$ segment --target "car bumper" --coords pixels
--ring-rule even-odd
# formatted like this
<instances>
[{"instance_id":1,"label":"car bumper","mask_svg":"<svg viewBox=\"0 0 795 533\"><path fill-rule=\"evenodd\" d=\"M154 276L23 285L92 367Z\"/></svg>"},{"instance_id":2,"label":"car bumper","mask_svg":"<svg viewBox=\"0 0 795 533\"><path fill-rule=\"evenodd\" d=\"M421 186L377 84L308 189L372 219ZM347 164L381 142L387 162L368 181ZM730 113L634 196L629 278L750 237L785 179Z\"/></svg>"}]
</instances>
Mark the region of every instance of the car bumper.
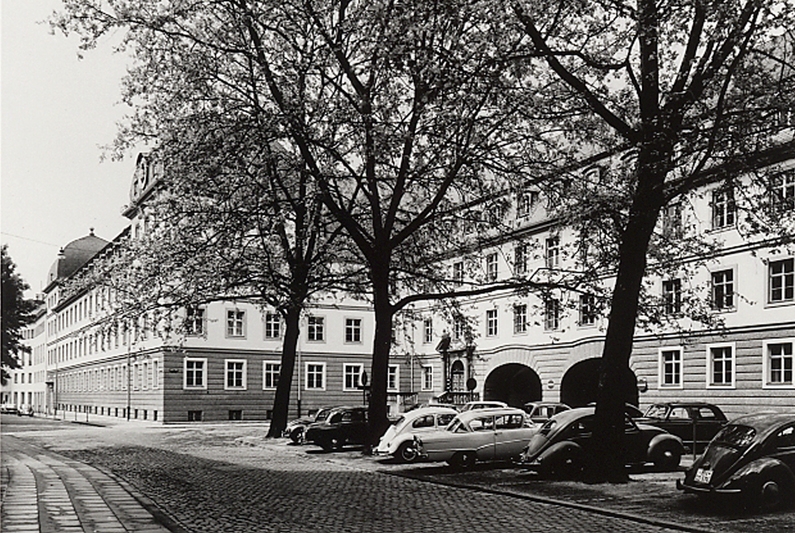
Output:
<instances>
[{"instance_id":1,"label":"car bumper","mask_svg":"<svg viewBox=\"0 0 795 533\"><path fill-rule=\"evenodd\" d=\"M689 493L707 495L711 494L716 495L738 495L743 491L739 488L718 488L707 486L686 484L677 478L676 483L677 489Z\"/></svg>"}]
</instances>

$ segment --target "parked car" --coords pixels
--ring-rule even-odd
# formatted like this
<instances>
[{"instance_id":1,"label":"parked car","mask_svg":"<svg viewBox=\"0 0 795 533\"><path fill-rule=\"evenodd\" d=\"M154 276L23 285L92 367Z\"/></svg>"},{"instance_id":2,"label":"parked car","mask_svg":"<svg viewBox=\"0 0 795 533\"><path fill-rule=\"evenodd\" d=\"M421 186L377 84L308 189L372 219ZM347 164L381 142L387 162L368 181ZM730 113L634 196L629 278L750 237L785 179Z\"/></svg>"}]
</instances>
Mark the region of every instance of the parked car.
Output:
<instances>
[{"instance_id":1,"label":"parked car","mask_svg":"<svg viewBox=\"0 0 795 533\"><path fill-rule=\"evenodd\" d=\"M308 426L305 433L305 440L320 446L327 451L341 448L347 444L362 444L366 443L368 424L368 414L367 407L339 407L331 410L325 420L313 423Z\"/></svg>"},{"instance_id":2,"label":"parked car","mask_svg":"<svg viewBox=\"0 0 795 533\"><path fill-rule=\"evenodd\" d=\"M311 424L315 422L322 422L335 407L322 407L313 415L298 418L288 422L282 435L285 437L289 437L294 443L299 444L303 443L306 428Z\"/></svg>"},{"instance_id":3,"label":"parked car","mask_svg":"<svg viewBox=\"0 0 795 533\"><path fill-rule=\"evenodd\" d=\"M571 409L571 407L563 403L547 402L529 402L524 404L524 409L530 419L534 422L540 424L545 422L555 415L563 411Z\"/></svg>"},{"instance_id":4,"label":"parked car","mask_svg":"<svg viewBox=\"0 0 795 533\"><path fill-rule=\"evenodd\" d=\"M459 410L461 412L465 412L471 410L481 409L496 408L505 408L509 406L505 402L497 401L472 401L464 404Z\"/></svg>"},{"instance_id":5,"label":"parked car","mask_svg":"<svg viewBox=\"0 0 795 533\"><path fill-rule=\"evenodd\" d=\"M389 427L381 438L375 451L376 455L385 455L392 456L401 462L408 463L414 462L419 458L415 444L414 437L423 433L430 431L445 429L459 413L451 407L434 406L421 408L404 413L395 423Z\"/></svg>"},{"instance_id":6,"label":"parked car","mask_svg":"<svg viewBox=\"0 0 795 533\"><path fill-rule=\"evenodd\" d=\"M592 445L592 430L595 418L595 409L591 407L582 407L561 412L548 420L534 436L521 454L520 463L527 467L546 474L553 474L566 477L578 475L584 467ZM629 416L625 414L625 432L626 464L642 464L652 461L658 468L672 469L678 466L684 449L681 439L659 428L643 424L636 424Z\"/></svg>"},{"instance_id":7,"label":"parked car","mask_svg":"<svg viewBox=\"0 0 795 533\"><path fill-rule=\"evenodd\" d=\"M651 405L642 418L636 419L636 422L655 426L663 429L679 437L687 447L693 450L694 444L696 453L702 451L710 441L727 422L727 418L720 408L712 404L701 402L665 402Z\"/></svg>"},{"instance_id":8,"label":"parked car","mask_svg":"<svg viewBox=\"0 0 795 533\"><path fill-rule=\"evenodd\" d=\"M19 410L17 406L13 404L8 403L6 404L2 404L2 406L0 406L0 413L5 414L19 414Z\"/></svg>"},{"instance_id":9,"label":"parked car","mask_svg":"<svg viewBox=\"0 0 795 533\"><path fill-rule=\"evenodd\" d=\"M734 496L741 498L744 503L767 510L775 509L795 502L795 414L775 414L765 413L745 416L735 419L722 428L709 444L704 452L687 471L683 482L677 482L677 487L687 492L701 495Z\"/></svg>"},{"instance_id":10,"label":"parked car","mask_svg":"<svg viewBox=\"0 0 795 533\"><path fill-rule=\"evenodd\" d=\"M33 417L34 415L34 410L32 405L26 404L22 404L19 408L17 414L19 416L26 416Z\"/></svg>"},{"instance_id":11,"label":"parked car","mask_svg":"<svg viewBox=\"0 0 795 533\"><path fill-rule=\"evenodd\" d=\"M630 403L625 403L624 408L625 414L633 419L643 418L644 414L638 407ZM591 402L586 406L592 408L596 407L596 402Z\"/></svg>"},{"instance_id":12,"label":"parked car","mask_svg":"<svg viewBox=\"0 0 795 533\"><path fill-rule=\"evenodd\" d=\"M419 456L430 461L446 461L453 466L465 468L474 465L476 461L512 460L516 458L539 427L527 418L523 410L516 408L492 408L490 409L474 409L458 414L445 430L426 433L415 437Z\"/></svg>"}]
</instances>

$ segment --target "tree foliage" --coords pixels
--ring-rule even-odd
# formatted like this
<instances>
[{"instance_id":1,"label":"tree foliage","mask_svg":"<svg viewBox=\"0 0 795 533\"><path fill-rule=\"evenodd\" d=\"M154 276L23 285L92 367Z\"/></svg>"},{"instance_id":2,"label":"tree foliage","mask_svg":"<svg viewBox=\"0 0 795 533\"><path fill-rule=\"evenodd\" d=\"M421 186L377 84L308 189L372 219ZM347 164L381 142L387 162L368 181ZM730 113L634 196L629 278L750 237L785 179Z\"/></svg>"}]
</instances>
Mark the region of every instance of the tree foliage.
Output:
<instances>
[{"instance_id":1,"label":"tree foliage","mask_svg":"<svg viewBox=\"0 0 795 533\"><path fill-rule=\"evenodd\" d=\"M16 271L16 266L9 254L5 244L0 250L2 261L2 385L6 384L9 377L8 370L20 368L21 364L19 360L20 356L29 352L30 348L23 344L23 329L35 320L34 312L39 302L24 298L24 293L29 287Z\"/></svg>"}]
</instances>

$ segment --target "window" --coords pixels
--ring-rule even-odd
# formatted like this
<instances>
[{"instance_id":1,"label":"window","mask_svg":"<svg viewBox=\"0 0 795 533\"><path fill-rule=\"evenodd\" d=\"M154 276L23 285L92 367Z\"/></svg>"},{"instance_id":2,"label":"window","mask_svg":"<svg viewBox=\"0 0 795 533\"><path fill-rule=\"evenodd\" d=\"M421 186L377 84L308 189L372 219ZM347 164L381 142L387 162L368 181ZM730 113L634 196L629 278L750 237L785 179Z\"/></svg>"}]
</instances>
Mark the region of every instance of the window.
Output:
<instances>
[{"instance_id":1,"label":"window","mask_svg":"<svg viewBox=\"0 0 795 533\"><path fill-rule=\"evenodd\" d=\"M265 316L265 339L277 339L281 337L281 317L278 313L272 312L267 312Z\"/></svg>"},{"instance_id":2,"label":"window","mask_svg":"<svg viewBox=\"0 0 795 533\"><path fill-rule=\"evenodd\" d=\"M663 301L665 314L670 315L681 314L682 305L681 280L678 279L664 280L662 284L663 290Z\"/></svg>"},{"instance_id":3,"label":"window","mask_svg":"<svg viewBox=\"0 0 795 533\"><path fill-rule=\"evenodd\" d=\"M515 248L514 259L514 274L517 276L527 274L528 270L528 261L527 244L517 244Z\"/></svg>"},{"instance_id":4,"label":"window","mask_svg":"<svg viewBox=\"0 0 795 533\"><path fill-rule=\"evenodd\" d=\"M394 392L399 390L399 365L389 365L388 369L387 380L387 390Z\"/></svg>"},{"instance_id":5,"label":"window","mask_svg":"<svg viewBox=\"0 0 795 533\"><path fill-rule=\"evenodd\" d=\"M514 334L525 333L527 332L527 304L518 304L513 306L514 316L513 322L514 326Z\"/></svg>"},{"instance_id":6,"label":"window","mask_svg":"<svg viewBox=\"0 0 795 533\"><path fill-rule=\"evenodd\" d=\"M790 302L794 300L795 282L794 262L792 258L778 261L771 261L769 265L769 303Z\"/></svg>"},{"instance_id":7,"label":"window","mask_svg":"<svg viewBox=\"0 0 795 533\"><path fill-rule=\"evenodd\" d=\"M682 350L679 348L670 349L666 348L659 351L659 388L682 388Z\"/></svg>"},{"instance_id":8,"label":"window","mask_svg":"<svg viewBox=\"0 0 795 533\"><path fill-rule=\"evenodd\" d=\"M187 335L203 335L205 331L205 311L203 308L195 307L188 307L186 311L186 318L185 327ZM125 345L126 343L126 338L127 328L125 323L124 332Z\"/></svg>"},{"instance_id":9,"label":"window","mask_svg":"<svg viewBox=\"0 0 795 533\"><path fill-rule=\"evenodd\" d=\"M320 342L324 341L324 317L313 316L309 316L307 320L307 337L308 341Z\"/></svg>"},{"instance_id":10,"label":"window","mask_svg":"<svg viewBox=\"0 0 795 533\"><path fill-rule=\"evenodd\" d=\"M531 212L532 208L538 201L539 195L538 191L523 191L518 193L517 198L517 216L519 218L528 216Z\"/></svg>"},{"instance_id":11,"label":"window","mask_svg":"<svg viewBox=\"0 0 795 533\"><path fill-rule=\"evenodd\" d=\"M545 330L557 330L560 325L560 302L554 298L547 298L545 301Z\"/></svg>"},{"instance_id":12,"label":"window","mask_svg":"<svg viewBox=\"0 0 795 533\"><path fill-rule=\"evenodd\" d=\"M734 387L734 344L721 344L719 345L707 345L708 361L708 387L719 388Z\"/></svg>"},{"instance_id":13,"label":"window","mask_svg":"<svg viewBox=\"0 0 795 533\"><path fill-rule=\"evenodd\" d=\"M735 225L736 215L736 206L732 187L722 187L712 191L712 228L717 229Z\"/></svg>"},{"instance_id":14,"label":"window","mask_svg":"<svg viewBox=\"0 0 795 533\"><path fill-rule=\"evenodd\" d=\"M763 348L765 356L765 386L771 388L790 388L795 386L795 382L793 379L793 344L795 344L795 340L791 339L786 339L767 342L763 343Z\"/></svg>"},{"instance_id":15,"label":"window","mask_svg":"<svg viewBox=\"0 0 795 533\"><path fill-rule=\"evenodd\" d=\"M429 391L433 390L433 366L429 365L423 365L422 368L422 391Z\"/></svg>"},{"instance_id":16,"label":"window","mask_svg":"<svg viewBox=\"0 0 795 533\"><path fill-rule=\"evenodd\" d=\"M677 202L674 202L667 205L662 208L662 232L664 237L671 239L681 238L683 234L682 213L681 203Z\"/></svg>"},{"instance_id":17,"label":"window","mask_svg":"<svg viewBox=\"0 0 795 533\"><path fill-rule=\"evenodd\" d=\"M227 337L245 337L245 311L236 309L233 310L227 310L227 322L226 333Z\"/></svg>"},{"instance_id":18,"label":"window","mask_svg":"<svg viewBox=\"0 0 795 533\"><path fill-rule=\"evenodd\" d=\"M462 261L458 261L452 265L453 273L452 271L453 281L458 284L463 283L464 279L464 265Z\"/></svg>"},{"instance_id":19,"label":"window","mask_svg":"<svg viewBox=\"0 0 795 533\"><path fill-rule=\"evenodd\" d=\"M597 318L595 296L584 294L579 296L579 326L592 326L596 324L596 320Z\"/></svg>"},{"instance_id":20,"label":"window","mask_svg":"<svg viewBox=\"0 0 795 533\"><path fill-rule=\"evenodd\" d=\"M344 383L343 390L358 390L360 383L360 376L362 375L363 367L359 364L344 364L343 367Z\"/></svg>"},{"instance_id":21,"label":"window","mask_svg":"<svg viewBox=\"0 0 795 533\"><path fill-rule=\"evenodd\" d=\"M225 389L230 390L246 390L246 360L225 360L225 366L226 368L225 373L226 377L225 382Z\"/></svg>"},{"instance_id":22,"label":"window","mask_svg":"<svg viewBox=\"0 0 795 533\"><path fill-rule=\"evenodd\" d=\"M498 332L498 313L496 309L486 310L486 336L496 336Z\"/></svg>"},{"instance_id":23,"label":"window","mask_svg":"<svg viewBox=\"0 0 795 533\"><path fill-rule=\"evenodd\" d=\"M207 359L191 358L185 358L183 364L183 388L188 389L206 389L207 387L206 373Z\"/></svg>"},{"instance_id":24,"label":"window","mask_svg":"<svg viewBox=\"0 0 795 533\"><path fill-rule=\"evenodd\" d=\"M734 308L734 272L731 268L726 270L716 271L711 273L711 301L713 309L720 310L730 310Z\"/></svg>"},{"instance_id":25,"label":"window","mask_svg":"<svg viewBox=\"0 0 795 533\"><path fill-rule=\"evenodd\" d=\"M425 318L423 322L423 341L426 345L433 342L433 318Z\"/></svg>"},{"instance_id":26,"label":"window","mask_svg":"<svg viewBox=\"0 0 795 533\"><path fill-rule=\"evenodd\" d=\"M461 340L465 338L466 332L466 323L465 318L459 315L456 315L453 320L454 320L453 329L453 339L457 340Z\"/></svg>"},{"instance_id":27,"label":"window","mask_svg":"<svg viewBox=\"0 0 795 533\"><path fill-rule=\"evenodd\" d=\"M345 320L345 343L362 343L362 332L361 319L355 318L349 318Z\"/></svg>"},{"instance_id":28,"label":"window","mask_svg":"<svg viewBox=\"0 0 795 533\"><path fill-rule=\"evenodd\" d=\"M496 252L486 255L486 275L487 281L496 281L498 277L498 256Z\"/></svg>"},{"instance_id":29,"label":"window","mask_svg":"<svg viewBox=\"0 0 795 533\"><path fill-rule=\"evenodd\" d=\"M281 367L280 363L265 361L263 364L263 389L276 389L278 385Z\"/></svg>"},{"instance_id":30,"label":"window","mask_svg":"<svg viewBox=\"0 0 795 533\"><path fill-rule=\"evenodd\" d=\"M550 269L559 267L560 261L560 242L558 237L551 237L546 239L545 244L545 266Z\"/></svg>"},{"instance_id":31,"label":"window","mask_svg":"<svg viewBox=\"0 0 795 533\"><path fill-rule=\"evenodd\" d=\"M771 202L774 212L778 213L795 209L795 171L789 171L772 176L770 182Z\"/></svg>"},{"instance_id":32,"label":"window","mask_svg":"<svg viewBox=\"0 0 795 533\"><path fill-rule=\"evenodd\" d=\"M305 389L325 390L325 363L306 363L306 376L305 382L306 384Z\"/></svg>"}]
</instances>

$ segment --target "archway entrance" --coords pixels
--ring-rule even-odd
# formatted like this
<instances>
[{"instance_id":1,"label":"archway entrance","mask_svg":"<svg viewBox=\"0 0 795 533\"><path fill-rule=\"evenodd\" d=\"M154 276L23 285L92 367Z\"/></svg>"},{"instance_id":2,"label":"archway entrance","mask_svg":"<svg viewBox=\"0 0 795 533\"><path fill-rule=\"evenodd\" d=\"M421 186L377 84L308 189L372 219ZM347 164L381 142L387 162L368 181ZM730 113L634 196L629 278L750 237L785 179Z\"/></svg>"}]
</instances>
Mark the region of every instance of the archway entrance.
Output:
<instances>
[{"instance_id":1,"label":"archway entrance","mask_svg":"<svg viewBox=\"0 0 795 533\"><path fill-rule=\"evenodd\" d=\"M521 407L526 403L532 401L538 401L542 399L542 388L539 376L533 369L525 365L517 363L509 363L496 368L488 375L484 384L483 400L491 400L502 401L513 407Z\"/></svg>"},{"instance_id":2,"label":"archway entrance","mask_svg":"<svg viewBox=\"0 0 795 533\"><path fill-rule=\"evenodd\" d=\"M561 382L561 401L572 407L580 407L596 401L597 397L598 380L601 358L589 358L574 364L566 371ZM624 401L633 405L638 406L638 395L636 375L630 369L625 379Z\"/></svg>"}]
</instances>

